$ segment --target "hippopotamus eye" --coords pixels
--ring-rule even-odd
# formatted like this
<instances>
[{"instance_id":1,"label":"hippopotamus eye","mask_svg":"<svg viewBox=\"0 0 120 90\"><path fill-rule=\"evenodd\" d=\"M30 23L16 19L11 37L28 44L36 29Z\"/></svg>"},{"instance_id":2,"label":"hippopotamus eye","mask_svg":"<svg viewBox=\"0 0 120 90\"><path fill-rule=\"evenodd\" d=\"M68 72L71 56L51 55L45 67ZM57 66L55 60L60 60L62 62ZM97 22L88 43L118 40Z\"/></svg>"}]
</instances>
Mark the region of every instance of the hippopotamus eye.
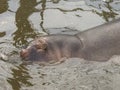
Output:
<instances>
[{"instance_id":1,"label":"hippopotamus eye","mask_svg":"<svg viewBox=\"0 0 120 90\"><path fill-rule=\"evenodd\" d=\"M42 50L46 49L47 45L47 44L45 40L41 38L41 39L36 40L36 42L37 42L35 46L36 46L37 49L42 49Z\"/></svg>"},{"instance_id":2,"label":"hippopotamus eye","mask_svg":"<svg viewBox=\"0 0 120 90\"><path fill-rule=\"evenodd\" d=\"M38 49L42 49L43 50L47 48L47 45L44 43L40 44L42 43L39 43L34 46Z\"/></svg>"},{"instance_id":3,"label":"hippopotamus eye","mask_svg":"<svg viewBox=\"0 0 120 90\"><path fill-rule=\"evenodd\" d=\"M35 46L37 49L41 49L41 45L37 44Z\"/></svg>"}]
</instances>

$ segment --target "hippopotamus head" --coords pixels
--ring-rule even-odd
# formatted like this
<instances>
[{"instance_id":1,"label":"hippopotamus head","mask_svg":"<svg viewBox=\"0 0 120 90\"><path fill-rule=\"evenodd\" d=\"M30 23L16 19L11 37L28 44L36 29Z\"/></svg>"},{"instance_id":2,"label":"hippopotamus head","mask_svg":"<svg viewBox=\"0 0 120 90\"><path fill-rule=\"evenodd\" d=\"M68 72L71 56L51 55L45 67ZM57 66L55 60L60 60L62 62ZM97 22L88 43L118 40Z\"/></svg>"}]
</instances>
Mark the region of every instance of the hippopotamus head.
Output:
<instances>
[{"instance_id":1,"label":"hippopotamus head","mask_svg":"<svg viewBox=\"0 0 120 90\"><path fill-rule=\"evenodd\" d=\"M48 54L47 49L47 44L45 40L45 38L38 38L40 39L36 39L32 42L30 44L27 48L21 50L20 55L24 60L37 61L41 61L46 60L47 62L48 58L48 56L47 52Z\"/></svg>"},{"instance_id":2,"label":"hippopotamus head","mask_svg":"<svg viewBox=\"0 0 120 90\"><path fill-rule=\"evenodd\" d=\"M72 35L48 35L50 36L46 36L35 39L26 49L22 49L22 51L20 53L21 57L26 60L31 61L35 61L48 62L52 60L56 60L55 61L59 60L63 57L67 57L67 58L76 56L80 53L77 52L79 51L81 47L80 46L80 40L74 36Z\"/></svg>"}]
</instances>

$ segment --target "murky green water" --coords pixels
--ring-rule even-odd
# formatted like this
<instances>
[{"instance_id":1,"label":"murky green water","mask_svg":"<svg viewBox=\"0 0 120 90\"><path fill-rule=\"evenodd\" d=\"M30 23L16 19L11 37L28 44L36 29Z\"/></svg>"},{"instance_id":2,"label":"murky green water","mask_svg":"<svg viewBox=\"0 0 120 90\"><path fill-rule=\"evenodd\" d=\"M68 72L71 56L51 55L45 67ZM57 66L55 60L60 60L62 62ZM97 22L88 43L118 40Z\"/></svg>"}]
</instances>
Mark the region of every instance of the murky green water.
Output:
<instances>
[{"instance_id":1,"label":"murky green water","mask_svg":"<svg viewBox=\"0 0 120 90\"><path fill-rule=\"evenodd\" d=\"M0 90L59 90L63 89L59 85L57 81L52 82L51 86L51 82L47 82L52 78L52 73L54 72L55 68L55 67L52 68L48 75L51 75L51 77L49 77L48 81L45 81L46 75L42 70L46 70L46 74L48 69L41 69L44 68L38 65L23 65L21 64L22 62L19 56L19 52L23 46L28 45L28 43L32 40L37 36L39 36L51 34L74 34L78 32L83 31L89 28L97 26L110 21L116 18L120 17L120 1L118 0L0 0L0 53L4 54L9 57L7 61L1 59L0 64ZM79 89L67 89L67 88L63 90L81 90L78 88ZM94 89L80 89L82 90L92 90ZM54 85L58 85L59 88L56 88ZM108 90L112 90L110 89L105 89ZM56 70L59 70L59 68L57 69Z\"/></svg>"}]
</instances>

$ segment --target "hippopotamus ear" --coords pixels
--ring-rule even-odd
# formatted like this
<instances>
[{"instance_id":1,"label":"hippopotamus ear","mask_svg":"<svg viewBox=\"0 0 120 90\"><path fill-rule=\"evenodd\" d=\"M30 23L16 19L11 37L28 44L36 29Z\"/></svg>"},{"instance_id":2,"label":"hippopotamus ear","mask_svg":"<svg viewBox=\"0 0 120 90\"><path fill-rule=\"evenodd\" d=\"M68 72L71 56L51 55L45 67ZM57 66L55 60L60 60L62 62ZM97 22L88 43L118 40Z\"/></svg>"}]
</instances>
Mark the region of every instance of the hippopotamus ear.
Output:
<instances>
[{"instance_id":1,"label":"hippopotamus ear","mask_svg":"<svg viewBox=\"0 0 120 90\"><path fill-rule=\"evenodd\" d=\"M47 44L45 40L46 39L41 38L37 40L36 47L39 49L43 49L43 50L47 48Z\"/></svg>"}]
</instances>

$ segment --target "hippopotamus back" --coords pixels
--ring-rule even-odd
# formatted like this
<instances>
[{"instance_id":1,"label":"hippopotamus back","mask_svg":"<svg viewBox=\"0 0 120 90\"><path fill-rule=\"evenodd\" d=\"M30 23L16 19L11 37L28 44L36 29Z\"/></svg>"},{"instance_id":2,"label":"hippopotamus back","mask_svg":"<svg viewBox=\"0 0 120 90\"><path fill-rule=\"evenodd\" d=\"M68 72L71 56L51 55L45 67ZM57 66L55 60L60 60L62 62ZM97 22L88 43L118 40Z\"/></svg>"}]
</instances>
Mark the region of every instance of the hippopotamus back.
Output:
<instances>
[{"instance_id":1,"label":"hippopotamus back","mask_svg":"<svg viewBox=\"0 0 120 90\"><path fill-rule=\"evenodd\" d=\"M82 42L83 46L83 47L80 52L80 53L82 56L84 58L88 60L94 60L101 61L108 60L111 56L116 55L120 55L120 19L113 21L105 24L103 25L98 26L87 30L80 33L76 34L77 38L78 36Z\"/></svg>"}]
</instances>

